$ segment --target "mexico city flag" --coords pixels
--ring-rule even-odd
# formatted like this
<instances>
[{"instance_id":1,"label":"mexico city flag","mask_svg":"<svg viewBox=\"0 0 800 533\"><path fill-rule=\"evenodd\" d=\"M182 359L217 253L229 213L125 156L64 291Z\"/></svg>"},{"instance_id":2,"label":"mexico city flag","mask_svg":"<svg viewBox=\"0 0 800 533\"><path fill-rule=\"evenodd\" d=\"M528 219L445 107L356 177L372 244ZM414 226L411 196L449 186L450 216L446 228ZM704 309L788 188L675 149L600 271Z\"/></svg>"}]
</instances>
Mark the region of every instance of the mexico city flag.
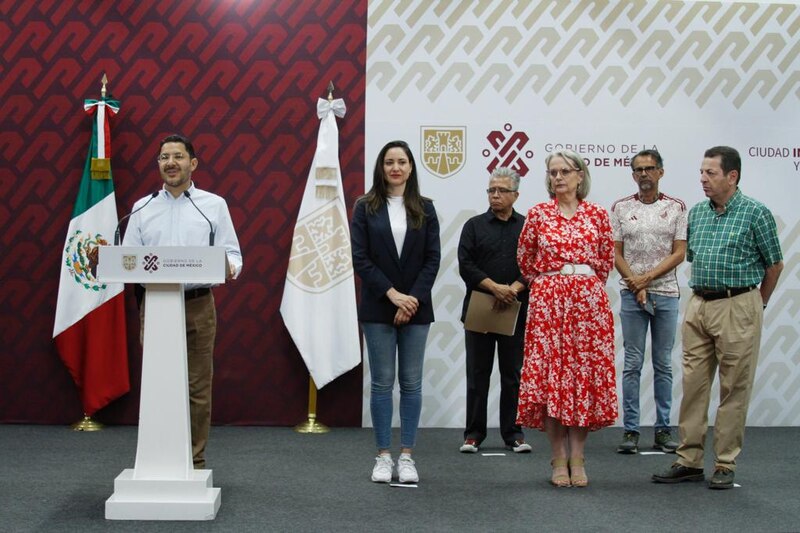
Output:
<instances>
[{"instance_id":1,"label":"mexico city flag","mask_svg":"<svg viewBox=\"0 0 800 533\"><path fill-rule=\"evenodd\" d=\"M100 100L85 100L84 111L94 116L92 136L88 154L61 257L59 290L53 336L60 355L78 387L85 415L90 416L113 400L129 391L129 378L123 284L103 284L96 277L98 246L108 244L113 238L117 222L116 204L110 166L110 142L108 117L119 110L119 102L104 97Z\"/></svg>"},{"instance_id":2,"label":"mexico city flag","mask_svg":"<svg viewBox=\"0 0 800 533\"><path fill-rule=\"evenodd\" d=\"M335 116L343 117L346 111L344 101L318 99L317 114L321 120L316 150L307 181L293 236L291 252L280 311L286 325L317 387L321 388L360 363L361 355L350 239L338 154L338 131Z\"/></svg>"}]
</instances>

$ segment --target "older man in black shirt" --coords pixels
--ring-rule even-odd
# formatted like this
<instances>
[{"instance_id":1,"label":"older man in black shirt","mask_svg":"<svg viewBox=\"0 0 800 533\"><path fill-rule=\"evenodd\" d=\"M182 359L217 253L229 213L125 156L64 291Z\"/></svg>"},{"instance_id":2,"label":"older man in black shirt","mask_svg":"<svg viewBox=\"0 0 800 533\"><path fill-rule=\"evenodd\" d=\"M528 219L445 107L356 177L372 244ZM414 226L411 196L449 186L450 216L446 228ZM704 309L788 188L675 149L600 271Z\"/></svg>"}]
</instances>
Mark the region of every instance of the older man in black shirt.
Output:
<instances>
[{"instance_id":1,"label":"older man in black shirt","mask_svg":"<svg viewBox=\"0 0 800 533\"><path fill-rule=\"evenodd\" d=\"M522 303L514 336L492 333L481 333L465 330L467 389L466 425L464 435L465 440L459 451L464 453L475 453L486 436L488 395L495 350L497 348L501 385L500 410L500 432L507 448L518 453L530 452L532 447L524 441L522 429L516 422L521 367L523 360L523 343L528 296L527 288L519 270L516 259L517 243L525 218L512 208L518 197L519 175L509 168L499 167L492 172L487 193L490 207L487 211L468 220L463 227L458 250L459 272L467 288L462 315L464 321L472 290L494 295L496 306L506 306L518 300Z\"/></svg>"}]
</instances>

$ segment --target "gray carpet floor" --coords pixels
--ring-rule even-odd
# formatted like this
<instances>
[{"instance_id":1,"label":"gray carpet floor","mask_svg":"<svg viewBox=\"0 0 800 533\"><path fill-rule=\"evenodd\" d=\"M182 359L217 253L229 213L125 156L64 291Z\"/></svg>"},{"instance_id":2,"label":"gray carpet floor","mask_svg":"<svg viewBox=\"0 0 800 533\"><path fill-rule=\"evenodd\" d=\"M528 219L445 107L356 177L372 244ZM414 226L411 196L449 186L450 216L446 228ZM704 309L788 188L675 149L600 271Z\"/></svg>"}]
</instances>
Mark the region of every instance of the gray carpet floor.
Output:
<instances>
[{"instance_id":1,"label":"gray carpet floor","mask_svg":"<svg viewBox=\"0 0 800 533\"><path fill-rule=\"evenodd\" d=\"M207 522L105 521L104 502L113 493L113 480L123 469L133 467L136 443L136 427L109 427L97 433L82 433L58 426L0 425L0 532L182 531L602 531L721 531L800 531L800 451L800 428L748 428L744 450L738 459L737 482L741 487L725 491L710 491L704 483L654 484L649 475L668 466L675 456L658 454L618 455L614 451L622 430L614 427L590 434L586 452L590 487L558 489L549 485L549 455L544 434L530 431L527 440L535 447L532 454L515 454L504 451L497 429L491 431L479 454L459 454L460 429L420 429L415 456L421 479L417 488L396 488L369 482L374 453L371 429L337 428L324 435L300 435L287 428L243 427L213 427L207 457L217 487L222 489L222 505L215 520ZM643 429L642 452L652 443L652 429Z\"/></svg>"}]
</instances>

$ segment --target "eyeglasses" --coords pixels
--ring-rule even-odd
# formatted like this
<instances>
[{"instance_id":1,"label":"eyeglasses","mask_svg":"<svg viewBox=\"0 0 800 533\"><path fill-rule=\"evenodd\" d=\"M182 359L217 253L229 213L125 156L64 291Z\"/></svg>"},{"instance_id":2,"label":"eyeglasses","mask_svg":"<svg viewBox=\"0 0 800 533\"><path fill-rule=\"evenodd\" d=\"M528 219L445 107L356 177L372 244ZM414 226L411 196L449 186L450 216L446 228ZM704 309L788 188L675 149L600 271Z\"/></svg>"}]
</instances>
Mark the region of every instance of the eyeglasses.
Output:
<instances>
[{"instance_id":1,"label":"eyeglasses","mask_svg":"<svg viewBox=\"0 0 800 533\"><path fill-rule=\"evenodd\" d=\"M513 189L509 189L501 187L492 187L486 189L487 194L492 195L496 193L503 194L515 192L517 191Z\"/></svg>"},{"instance_id":2,"label":"eyeglasses","mask_svg":"<svg viewBox=\"0 0 800 533\"><path fill-rule=\"evenodd\" d=\"M639 167L633 168L633 173L636 174L652 173L658 169L658 167L654 166L647 166L645 167Z\"/></svg>"},{"instance_id":3,"label":"eyeglasses","mask_svg":"<svg viewBox=\"0 0 800 533\"><path fill-rule=\"evenodd\" d=\"M555 169L547 171L547 174L552 178L556 178L560 174L565 177L566 177L574 172L578 172L578 169L570 168L566 168L564 169Z\"/></svg>"},{"instance_id":4,"label":"eyeglasses","mask_svg":"<svg viewBox=\"0 0 800 533\"><path fill-rule=\"evenodd\" d=\"M182 153L178 153L170 154L163 153L157 157L157 161L161 163L166 163L172 158L176 162L181 162L186 159L187 159L187 155Z\"/></svg>"}]
</instances>

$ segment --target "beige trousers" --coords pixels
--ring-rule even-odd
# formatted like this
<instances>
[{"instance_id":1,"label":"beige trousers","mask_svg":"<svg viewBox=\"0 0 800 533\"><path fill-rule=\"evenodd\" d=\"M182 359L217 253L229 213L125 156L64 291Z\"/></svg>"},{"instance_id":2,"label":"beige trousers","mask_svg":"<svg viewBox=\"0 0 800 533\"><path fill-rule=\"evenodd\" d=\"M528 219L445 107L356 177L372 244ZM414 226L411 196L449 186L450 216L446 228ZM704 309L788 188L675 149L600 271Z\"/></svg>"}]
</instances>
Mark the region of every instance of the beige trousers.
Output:
<instances>
[{"instance_id":1,"label":"beige trousers","mask_svg":"<svg viewBox=\"0 0 800 533\"><path fill-rule=\"evenodd\" d=\"M193 461L195 468L205 468L204 453L208 439L211 421L213 358L217 321L213 293L185 301L188 363L188 378Z\"/></svg>"},{"instance_id":2,"label":"beige trousers","mask_svg":"<svg viewBox=\"0 0 800 533\"><path fill-rule=\"evenodd\" d=\"M704 468L704 446L707 429L711 388L718 368L720 383L720 400L714 428L715 465L735 470L735 460L742 448L747 412L759 353L763 316L762 298L758 289L733 297L707 301L693 294L688 304L682 329L683 345L683 395L679 417L680 445L677 451L679 464L693 468Z\"/></svg>"}]
</instances>

